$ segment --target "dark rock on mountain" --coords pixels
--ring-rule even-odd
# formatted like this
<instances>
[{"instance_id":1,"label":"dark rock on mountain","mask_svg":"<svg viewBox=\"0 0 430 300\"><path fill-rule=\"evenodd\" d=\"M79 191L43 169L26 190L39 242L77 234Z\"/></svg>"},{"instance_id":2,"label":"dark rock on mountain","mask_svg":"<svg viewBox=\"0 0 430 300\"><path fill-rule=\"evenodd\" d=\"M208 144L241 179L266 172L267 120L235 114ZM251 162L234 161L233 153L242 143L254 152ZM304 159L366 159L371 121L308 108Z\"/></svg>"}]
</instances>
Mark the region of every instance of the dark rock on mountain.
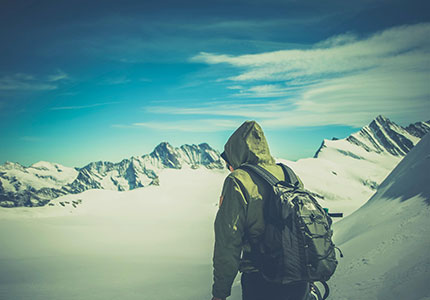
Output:
<instances>
[{"instance_id":1,"label":"dark rock on mountain","mask_svg":"<svg viewBox=\"0 0 430 300\"><path fill-rule=\"evenodd\" d=\"M167 142L163 142L158 145L150 155L151 159L152 158L160 161L162 165L168 168L180 169L181 167L181 163L179 159L179 152L168 143Z\"/></svg>"},{"instance_id":2,"label":"dark rock on mountain","mask_svg":"<svg viewBox=\"0 0 430 300\"><path fill-rule=\"evenodd\" d=\"M222 169L224 167L220 160L220 154L205 143L198 145L183 145L176 149L166 142L162 142L150 154L124 159L118 163L99 161L91 163L81 168L68 168L60 165L47 162L40 162L29 167L25 167L17 163L8 162L0 167L0 206L6 207L21 206L43 206L52 199L67 194L75 194L91 189L105 189L123 191L144 187L150 185L159 185L158 172L163 169L180 169L187 166L193 168L201 167Z\"/></svg>"},{"instance_id":3,"label":"dark rock on mountain","mask_svg":"<svg viewBox=\"0 0 430 300\"><path fill-rule=\"evenodd\" d=\"M430 120L426 122L419 122L412 124L405 128L409 133L417 137L422 138L426 133L430 132Z\"/></svg>"},{"instance_id":4,"label":"dark rock on mountain","mask_svg":"<svg viewBox=\"0 0 430 300\"><path fill-rule=\"evenodd\" d=\"M403 157L419 142L420 138L430 131L430 122L419 122L412 124L405 128L398 125L383 116L379 115L376 119L371 122L368 126L363 127L360 131L353 134L346 138L345 140L351 144L359 147L368 152L384 153L399 157ZM327 140L324 140L317 152L315 153L314 158L318 158L320 154L327 146ZM350 151L338 150L340 152L345 155L353 157L357 159L362 159L362 157ZM345 141L343 140L331 140L335 143Z\"/></svg>"}]
</instances>

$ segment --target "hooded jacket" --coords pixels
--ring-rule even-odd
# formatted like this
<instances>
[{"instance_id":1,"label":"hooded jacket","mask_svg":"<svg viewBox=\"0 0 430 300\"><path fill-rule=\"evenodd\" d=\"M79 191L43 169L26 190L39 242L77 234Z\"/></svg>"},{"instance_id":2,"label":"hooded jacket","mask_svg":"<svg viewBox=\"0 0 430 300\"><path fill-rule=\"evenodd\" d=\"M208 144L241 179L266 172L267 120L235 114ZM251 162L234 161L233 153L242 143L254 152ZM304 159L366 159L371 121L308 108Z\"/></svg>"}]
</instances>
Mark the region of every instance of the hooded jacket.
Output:
<instances>
[{"instance_id":1,"label":"hooded jacket","mask_svg":"<svg viewBox=\"0 0 430 300\"><path fill-rule=\"evenodd\" d=\"M249 173L239 167L245 163L260 165L280 180L286 180L281 166L275 165L275 161L271 155L265 136L259 124L254 121L246 121L234 132L225 145L222 156L231 167L235 170L228 175L224 182L220 200L220 204L215 221L215 243L213 260L214 276L214 282L212 292L213 296L224 299L231 294L231 287L238 271L247 272L257 271L250 261L242 258L242 254L251 251L249 244L258 242L265 228L263 214L263 199L267 199L270 191L269 186L256 175Z\"/></svg>"}]
</instances>

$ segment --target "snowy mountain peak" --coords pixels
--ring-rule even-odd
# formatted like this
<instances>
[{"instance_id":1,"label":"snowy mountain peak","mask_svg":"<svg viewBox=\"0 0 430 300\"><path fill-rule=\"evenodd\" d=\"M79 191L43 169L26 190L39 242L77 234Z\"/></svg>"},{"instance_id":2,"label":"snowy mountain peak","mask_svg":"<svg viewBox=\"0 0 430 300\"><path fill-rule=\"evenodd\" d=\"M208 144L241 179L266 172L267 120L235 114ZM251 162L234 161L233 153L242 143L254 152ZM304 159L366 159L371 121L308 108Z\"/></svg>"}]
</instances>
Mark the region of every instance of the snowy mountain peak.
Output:
<instances>
[{"instance_id":1,"label":"snowy mountain peak","mask_svg":"<svg viewBox=\"0 0 430 300\"><path fill-rule=\"evenodd\" d=\"M328 147L335 149L343 154L353 156L358 159L357 153L362 152L359 150L353 150L357 147L369 153L374 153L391 155L397 157L403 157L418 143L420 139L425 133L430 132L430 123L424 122L420 122L409 125L406 129L400 126L380 114L368 125L364 127L358 132L352 134L345 139L337 140L324 140L314 157L319 157L325 153Z\"/></svg>"},{"instance_id":2,"label":"snowy mountain peak","mask_svg":"<svg viewBox=\"0 0 430 300\"><path fill-rule=\"evenodd\" d=\"M35 163L30 166L30 168L42 171L62 172L65 172L70 171L70 168L69 168L57 163L53 163L45 161L40 161L36 163Z\"/></svg>"},{"instance_id":3,"label":"snowy mountain peak","mask_svg":"<svg viewBox=\"0 0 430 300\"><path fill-rule=\"evenodd\" d=\"M39 162L32 164L31 167L39 169L51 169L52 167L56 167L54 166L58 164L56 164L45 161L39 161Z\"/></svg>"},{"instance_id":4,"label":"snowy mountain peak","mask_svg":"<svg viewBox=\"0 0 430 300\"><path fill-rule=\"evenodd\" d=\"M198 146L202 149L208 150L206 149L214 150L206 143L202 143L198 145Z\"/></svg>"},{"instance_id":5,"label":"snowy mountain peak","mask_svg":"<svg viewBox=\"0 0 430 300\"><path fill-rule=\"evenodd\" d=\"M421 138L427 133L430 132L430 120L426 122L419 122L412 124L405 128L408 132L414 136Z\"/></svg>"},{"instance_id":6,"label":"snowy mountain peak","mask_svg":"<svg viewBox=\"0 0 430 300\"><path fill-rule=\"evenodd\" d=\"M97 162L92 162L82 168L81 170L84 169L91 171L95 170L96 171L100 173L103 173L114 165L112 164L114 163L101 161L95 161Z\"/></svg>"},{"instance_id":7,"label":"snowy mountain peak","mask_svg":"<svg viewBox=\"0 0 430 300\"><path fill-rule=\"evenodd\" d=\"M377 152L382 152L386 151L391 154L395 156L403 156L407 154L418 141L411 136L405 129L398 125L392 122L388 119L381 116L377 116L376 120L372 121L366 129L368 130L366 134L369 134L371 141L374 145Z\"/></svg>"},{"instance_id":8,"label":"snowy mountain peak","mask_svg":"<svg viewBox=\"0 0 430 300\"><path fill-rule=\"evenodd\" d=\"M180 169L184 166L190 166L192 169L201 166L212 169L213 168L224 168L220 160L220 156L219 152L210 147L207 143L202 143L198 145L192 144L193 145L185 144L177 148L175 148L165 141L156 147L153 152L148 155L143 156L142 159L146 161L150 161L150 163L160 169L165 168L169 168Z\"/></svg>"},{"instance_id":9,"label":"snowy mountain peak","mask_svg":"<svg viewBox=\"0 0 430 300\"><path fill-rule=\"evenodd\" d=\"M167 142L163 142L158 145L150 155L151 157L156 159L159 160L164 167L171 168L180 169L181 167L181 163L179 159L179 156L176 149L173 147Z\"/></svg>"},{"instance_id":10,"label":"snowy mountain peak","mask_svg":"<svg viewBox=\"0 0 430 300\"><path fill-rule=\"evenodd\" d=\"M392 123L389 119L382 115L378 115L374 121L375 121L381 124L390 123Z\"/></svg>"},{"instance_id":11,"label":"snowy mountain peak","mask_svg":"<svg viewBox=\"0 0 430 300\"><path fill-rule=\"evenodd\" d=\"M161 142L160 144L156 146L151 154L160 153L174 153L175 151L174 147L167 142Z\"/></svg>"},{"instance_id":12,"label":"snowy mountain peak","mask_svg":"<svg viewBox=\"0 0 430 300\"><path fill-rule=\"evenodd\" d=\"M24 165L23 167L21 164L13 162L7 161L2 165L0 165L0 170L4 170L19 169L24 169Z\"/></svg>"},{"instance_id":13,"label":"snowy mountain peak","mask_svg":"<svg viewBox=\"0 0 430 300\"><path fill-rule=\"evenodd\" d=\"M215 168L222 169L223 165L220 160L220 154L206 143L195 145L183 145L179 148L175 148L167 142L162 142L154 148L152 153L141 156L135 156L116 163L105 161L92 162L81 168L69 168L59 164L42 161L34 164L28 168L16 163L8 162L0 166L0 206L12 207L17 206L43 206L52 199L65 194L76 194L91 189L104 189L120 191L130 190L151 185L159 185L158 173L162 170L167 168L180 169L186 166L193 168L203 166L210 169Z\"/></svg>"},{"instance_id":14,"label":"snowy mountain peak","mask_svg":"<svg viewBox=\"0 0 430 300\"><path fill-rule=\"evenodd\" d=\"M409 130L398 125L383 116L379 116L366 127L344 139L334 140L324 140L313 159L302 159L290 165L304 181L308 189L328 199L351 199L353 204L343 209L347 215L370 198L380 184L389 173L420 140L419 134L414 134ZM429 130L428 122L419 122L409 126L412 128L419 128L424 132ZM318 165L321 172L316 171Z\"/></svg>"}]
</instances>

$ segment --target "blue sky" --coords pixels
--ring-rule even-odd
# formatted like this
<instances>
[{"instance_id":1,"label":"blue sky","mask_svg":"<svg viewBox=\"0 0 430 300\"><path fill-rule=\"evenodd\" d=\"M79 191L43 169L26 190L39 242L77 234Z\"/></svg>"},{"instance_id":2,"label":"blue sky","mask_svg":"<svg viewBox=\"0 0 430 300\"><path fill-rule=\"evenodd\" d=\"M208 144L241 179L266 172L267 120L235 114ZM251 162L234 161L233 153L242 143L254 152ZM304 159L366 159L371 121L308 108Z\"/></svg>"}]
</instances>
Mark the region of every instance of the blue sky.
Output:
<instances>
[{"instance_id":1,"label":"blue sky","mask_svg":"<svg viewBox=\"0 0 430 300\"><path fill-rule=\"evenodd\" d=\"M3 1L0 13L0 162L13 161L26 165L42 160L57 162L69 166L82 166L94 160L118 161L129 156L149 153L159 142L168 141L174 146L205 142L220 150L231 133L245 120L255 119L264 127L273 155L293 160L314 155L323 138L345 137L381 114L402 125L430 119L430 40L429 5L422 1L379 0L335 1L131 1Z\"/></svg>"}]
</instances>

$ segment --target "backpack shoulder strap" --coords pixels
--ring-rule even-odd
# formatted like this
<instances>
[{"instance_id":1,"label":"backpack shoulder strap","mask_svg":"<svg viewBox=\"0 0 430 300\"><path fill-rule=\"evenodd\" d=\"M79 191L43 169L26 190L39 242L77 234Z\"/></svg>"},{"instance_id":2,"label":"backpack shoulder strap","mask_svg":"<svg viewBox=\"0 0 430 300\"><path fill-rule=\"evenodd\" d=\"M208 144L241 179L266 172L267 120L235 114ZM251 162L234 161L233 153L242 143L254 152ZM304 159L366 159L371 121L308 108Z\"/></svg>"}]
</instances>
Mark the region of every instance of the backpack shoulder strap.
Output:
<instances>
[{"instance_id":1,"label":"backpack shoulder strap","mask_svg":"<svg viewBox=\"0 0 430 300\"><path fill-rule=\"evenodd\" d=\"M284 174L287 181L288 178L288 182L295 186L299 186L299 181L296 175L292 169L284 164L280 163L276 164L280 166L281 166L284 172Z\"/></svg>"},{"instance_id":2,"label":"backpack shoulder strap","mask_svg":"<svg viewBox=\"0 0 430 300\"><path fill-rule=\"evenodd\" d=\"M280 181L273 175L261 166L249 164L244 164L239 167L242 168L242 169L250 171L256 174L271 185L274 186Z\"/></svg>"}]
</instances>

